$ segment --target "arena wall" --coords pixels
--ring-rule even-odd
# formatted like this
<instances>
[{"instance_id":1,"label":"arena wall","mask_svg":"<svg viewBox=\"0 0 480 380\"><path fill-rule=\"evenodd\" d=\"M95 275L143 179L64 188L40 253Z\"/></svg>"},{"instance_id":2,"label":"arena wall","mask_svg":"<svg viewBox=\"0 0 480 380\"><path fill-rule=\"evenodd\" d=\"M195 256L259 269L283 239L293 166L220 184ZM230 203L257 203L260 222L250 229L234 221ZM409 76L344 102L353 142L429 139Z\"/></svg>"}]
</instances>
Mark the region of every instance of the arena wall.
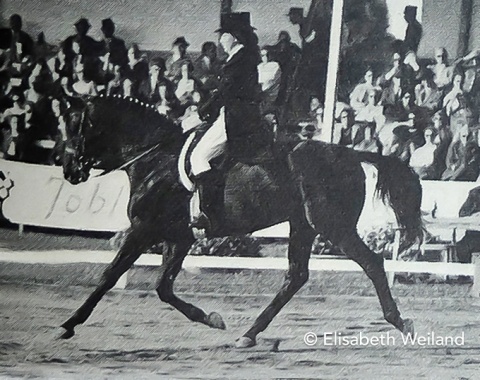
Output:
<instances>
[{"instance_id":1,"label":"arena wall","mask_svg":"<svg viewBox=\"0 0 480 380\"><path fill-rule=\"evenodd\" d=\"M424 0L423 7L422 21L423 29L423 37L419 49L419 55L422 57L433 57L435 48L440 47L446 47L450 57L454 59L463 54L462 36L462 32L461 28L465 18L462 12L462 7L466 0ZM475 1L480 4L480 1L476 0Z\"/></svg>"}]
</instances>

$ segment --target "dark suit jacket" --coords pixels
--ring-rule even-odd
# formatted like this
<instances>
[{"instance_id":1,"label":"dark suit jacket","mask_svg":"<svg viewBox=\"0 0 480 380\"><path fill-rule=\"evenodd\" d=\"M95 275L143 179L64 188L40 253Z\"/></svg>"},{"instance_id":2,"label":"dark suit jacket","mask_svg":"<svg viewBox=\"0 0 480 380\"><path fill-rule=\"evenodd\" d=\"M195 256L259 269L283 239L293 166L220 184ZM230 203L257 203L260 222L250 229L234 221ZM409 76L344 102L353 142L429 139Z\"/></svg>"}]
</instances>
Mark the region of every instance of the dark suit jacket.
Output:
<instances>
[{"instance_id":1,"label":"dark suit jacket","mask_svg":"<svg viewBox=\"0 0 480 380\"><path fill-rule=\"evenodd\" d=\"M234 55L224 64L219 93L221 101L225 108L225 119L227 136L229 143L229 151L232 156L242 161L250 159L259 151L268 144L270 137L265 127L261 122L260 111L260 99L261 90L258 81L258 73L257 66L259 62L257 49L252 48L248 49L244 47Z\"/></svg>"},{"instance_id":2,"label":"dark suit jacket","mask_svg":"<svg viewBox=\"0 0 480 380\"><path fill-rule=\"evenodd\" d=\"M125 43L121 38L113 37L107 40L100 41L100 49L102 54L109 52L110 54L110 62L115 65L119 65L124 68L128 63L128 52Z\"/></svg>"},{"instance_id":3,"label":"dark suit jacket","mask_svg":"<svg viewBox=\"0 0 480 380\"><path fill-rule=\"evenodd\" d=\"M29 55L34 56L35 52L35 46L33 41L29 34L23 31L20 31L18 37L18 41L22 46L22 50L21 59ZM0 29L0 49L10 49L12 44L14 35L12 30L8 28L3 28L5 29Z\"/></svg>"},{"instance_id":4,"label":"dark suit jacket","mask_svg":"<svg viewBox=\"0 0 480 380\"><path fill-rule=\"evenodd\" d=\"M165 99L160 99L158 88L163 85L166 87L166 100L169 105L178 102L175 96L175 88L172 82L165 78L159 77L154 88L152 86L150 78L149 76L148 78L140 82L137 87L133 95L139 99L152 104L157 103Z\"/></svg>"},{"instance_id":5,"label":"dark suit jacket","mask_svg":"<svg viewBox=\"0 0 480 380\"><path fill-rule=\"evenodd\" d=\"M67 38L63 43L63 45L67 59L71 59L74 55L72 48L73 42L76 41L80 44L80 52L85 58L94 57L98 57L101 47L100 43L89 36L80 37L76 35L74 35Z\"/></svg>"},{"instance_id":6,"label":"dark suit jacket","mask_svg":"<svg viewBox=\"0 0 480 380\"><path fill-rule=\"evenodd\" d=\"M416 20L409 24L407 28L405 37L404 42L404 52L412 51L417 52L418 48L420 42L422 37L423 29L420 23Z\"/></svg>"},{"instance_id":7,"label":"dark suit jacket","mask_svg":"<svg viewBox=\"0 0 480 380\"><path fill-rule=\"evenodd\" d=\"M220 92L222 96L225 106L236 105L240 103L248 103L253 104L259 101L260 88L258 81L258 71L257 67L259 62L256 52L249 51L244 47L235 54L231 59L226 62L223 67L220 88Z\"/></svg>"}]
</instances>

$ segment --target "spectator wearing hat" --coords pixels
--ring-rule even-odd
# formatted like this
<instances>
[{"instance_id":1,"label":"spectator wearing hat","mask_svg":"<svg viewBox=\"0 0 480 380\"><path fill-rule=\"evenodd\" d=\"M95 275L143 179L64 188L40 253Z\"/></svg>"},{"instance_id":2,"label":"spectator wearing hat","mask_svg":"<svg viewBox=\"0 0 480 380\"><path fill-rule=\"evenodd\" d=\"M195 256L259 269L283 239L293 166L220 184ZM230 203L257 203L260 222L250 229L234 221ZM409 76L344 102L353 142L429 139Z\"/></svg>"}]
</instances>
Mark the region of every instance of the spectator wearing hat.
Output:
<instances>
[{"instance_id":1,"label":"spectator wearing hat","mask_svg":"<svg viewBox=\"0 0 480 380\"><path fill-rule=\"evenodd\" d=\"M157 109L161 113L167 115L177 114L175 113L178 112L179 103L175 96L175 87L171 81L165 77L166 66L164 58L158 57L151 60L149 70L149 75L147 79L141 82L137 89L138 93L133 93L132 95L143 101L157 105Z\"/></svg>"},{"instance_id":2,"label":"spectator wearing hat","mask_svg":"<svg viewBox=\"0 0 480 380\"><path fill-rule=\"evenodd\" d=\"M91 26L89 22L86 18L80 18L75 24L76 34L70 36L63 42L63 46L65 50L67 57L74 55L72 44L76 41L79 45L79 54L89 57L89 56L93 56L97 53L98 43L91 37L87 35L89 30Z\"/></svg>"},{"instance_id":3,"label":"spectator wearing hat","mask_svg":"<svg viewBox=\"0 0 480 380\"><path fill-rule=\"evenodd\" d=\"M290 34L286 31L280 31L278 38L277 43L270 48L271 59L279 63L281 72L281 76L279 92L277 99L277 104L282 105L284 104L291 89L293 77L296 68L301 56L301 51L300 47L291 41Z\"/></svg>"},{"instance_id":4,"label":"spectator wearing hat","mask_svg":"<svg viewBox=\"0 0 480 380\"><path fill-rule=\"evenodd\" d=\"M186 40L183 36L175 39L172 45L172 55L168 59L166 63L166 67L167 71L165 76L176 85L181 78L181 74L182 66L186 63L191 63L191 61L187 55L187 49L190 44Z\"/></svg>"},{"instance_id":5,"label":"spectator wearing hat","mask_svg":"<svg viewBox=\"0 0 480 380\"><path fill-rule=\"evenodd\" d=\"M17 14L12 14L9 20L10 29L2 29L0 32L0 48L9 50L9 61L19 63L28 56L30 57L34 57L35 51L35 45L30 35L22 30L23 24L21 16Z\"/></svg>"},{"instance_id":6,"label":"spectator wearing hat","mask_svg":"<svg viewBox=\"0 0 480 380\"><path fill-rule=\"evenodd\" d=\"M114 36L115 30L115 24L110 18L102 20L101 28L104 38L100 43L100 49L102 57L104 75L112 74L114 64L115 65L125 68L128 63L128 52L124 40L121 39Z\"/></svg>"},{"instance_id":7,"label":"spectator wearing hat","mask_svg":"<svg viewBox=\"0 0 480 380\"><path fill-rule=\"evenodd\" d=\"M55 50L55 46L50 44L46 41L44 32L40 32L37 37L37 39L35 43L35 54L34 54L37 59L48 60L48 59L52 54Z\"/></svg>"},{"instance_id":8,"label":"spectator wearing hat","mask_svg":"<svg viewBox=\"0 0 480 380\"><path fill-rule=\"evenodd\" d=\"M98 80L100 70L99 63L99 43L91 37L87 35L91 26L88 20L84 18L80 18L75 24L76 34L68 37L63 43L62 46L66 55L67 62L72 66L73 70L76 70L75 66L78 64L83 64L86 75L94 80Z\"/></svg>"},{"instance_id":9,"label":"spectator wearing hat","mask_svg":"<svg viewBox=\"0 0 480 380\"><path fill-rule=\"evenodd\" d=\"M331 11L331 5L326 4L329 2L314 2L309 15L305 18L303 8L294 7L289 10L288 16L291 23L299 26L299 33L302 40L302 55L299 64L295 86L295 95L299 98L293 103L297 106L305 108L308 104L308 99L313 95L318 97L323 104L324 100L330 37Z\"/></svg>"},{"instance_id":10,"label":"spectator wearing hat","mask_svg":"<svg viewBox=\"0 0 480 380\"><path fill-rule=\"evenodd\" d=\"M412 51L416 53L422 37L423 30L421 25L416 18L417 16L417 7L413 6L406 6L404 10L404 18L408 25L407 27L403 45L404 52Z\"/></svg>"}]
</instances>

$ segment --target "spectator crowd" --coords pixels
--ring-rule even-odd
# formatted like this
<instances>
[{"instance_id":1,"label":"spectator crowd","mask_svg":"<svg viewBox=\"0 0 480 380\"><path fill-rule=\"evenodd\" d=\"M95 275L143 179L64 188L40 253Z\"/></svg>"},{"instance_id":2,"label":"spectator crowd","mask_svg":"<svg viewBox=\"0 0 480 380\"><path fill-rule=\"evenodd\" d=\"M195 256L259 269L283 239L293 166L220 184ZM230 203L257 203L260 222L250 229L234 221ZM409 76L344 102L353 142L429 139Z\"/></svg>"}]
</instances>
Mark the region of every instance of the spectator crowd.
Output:
<instances>
[{"instance_id":1,"label":"spectator crowd","mask_svg":"<svg viewBox=\"0 0 480 380\"><path fill-rule=\"evenodd\" d=\"M11 15L9 28L0 29L0 156L6 159L60 166L67 138L66 115L69 97L85 97L98 95L132 97L156 107L157 111L174 120L186 130L199 124L201 105L214 97L220 83L221 69L225 56L213 41L205 41L199 54L191 54L186 37L175 38L168 54L141 51L136 43L127 44L115 35L115 23L110 19L103 20L101 26L103 39L98 41L89 36L90 22L82 17L75 25L76 33L56 46L48 44L42 32L35 41L22 28L22 18L18 15ZM417 52L423 29L416 19L416 8L407 6L404 13L408 26L402 46L392 54L388 69L383 72L376 72L365 66L363 79L350 92L349 102L337 103L333 142L356 149L396 156L409 163L422 179L475 181L480 174L479 122L480 92L477 67L480 51L475 51L450 64L447 49L433 47L434 59L419 59ZM292 42L288 33L282 30L275 45L262 47L260 51L258 92L261 111L266 121L276 128L276 117L288 101L302 49ZM321 98L315 95L310 98L309 111L300 125L300 139L325 139L331 128L323 125L323 106Z\"/></svg>"},{"instance_id":2,"label":"spectator crowd","mask_svg":"<svg viewBox=\"0 0 480 380\"><path fill-rule=\"evenodd\" d=\"M127 44L115 35L115 23L110 19L104 19L101 24L103 39L98 41L89 36L90 22L82 17L75 24L76 33L56 46L47 43L44 34L40 33L35 41L22 29L22 17L15 14L10 17L10 27L0 29L0 117L1 135L0 156L5 159L41 164L61 165L67 136L66 117L69 97L87 97L100 95L130 97L156 107L158 112L172 119L186 130L200 122L199 107L213 97L219 86L222 66L227 55L212 41L203 42L200 54L189 52L189 43L185 37L178 37L172 43L170 52L141 51L136 43ZM292 62L298 57L300 48L291 42L289 33L281 31L277 45L261 47L258 64L259 78L258 89L260 106L263 114L270 123L275 123L274 112L286 97L287 81L293 74Z\"/></svg>"},{"instance_id":3,"label":"spectator crowd","mask_svg":"<svg viewBox=\"0 0 480 380\"><path fill-rule=\"evenodd\" d=\"M390 63L385 62L385 72L374 72L370 67L365 67L363 79L350 91L349 102L338 102L336 109L336 124L334 128L334 142L357 149L396 156L407 162L417 172L421 179L432 180L445 180L476 181L480 173L480 147L479 120L480 92L477 68L479 64L480 51L475 51L451 63L444 47L432 47L433 59L421 59L416 55L422 34L422 28L416 19L416 7L405 7L405 18L408 24L405 39L394 51ZM322 108L314 98L311 105L312 113L323 113ZM317 123L321 125L321 117Z\"/></svg>"}]
</instances>

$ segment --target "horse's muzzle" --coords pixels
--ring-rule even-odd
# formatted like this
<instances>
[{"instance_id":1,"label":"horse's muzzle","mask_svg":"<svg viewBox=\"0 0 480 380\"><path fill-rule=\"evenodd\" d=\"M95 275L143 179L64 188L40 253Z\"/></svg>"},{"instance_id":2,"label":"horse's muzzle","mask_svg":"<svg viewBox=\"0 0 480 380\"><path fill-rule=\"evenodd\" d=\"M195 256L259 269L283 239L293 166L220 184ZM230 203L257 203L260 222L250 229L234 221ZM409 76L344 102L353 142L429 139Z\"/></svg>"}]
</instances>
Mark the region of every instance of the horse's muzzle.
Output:
<instances>
[{"instance_id":1,"label":"horse's muzzle","mask_svg":"<svg viewBox=\"0 0 480 380\"><path fill-rule=\"evenodd\" d=\"M65 179L70 183L74 185L76 185L87 181L89 177L89 174L83 171L77 171L73 173L66 173L65 175Z\"/></svg>"}]
</instances>

